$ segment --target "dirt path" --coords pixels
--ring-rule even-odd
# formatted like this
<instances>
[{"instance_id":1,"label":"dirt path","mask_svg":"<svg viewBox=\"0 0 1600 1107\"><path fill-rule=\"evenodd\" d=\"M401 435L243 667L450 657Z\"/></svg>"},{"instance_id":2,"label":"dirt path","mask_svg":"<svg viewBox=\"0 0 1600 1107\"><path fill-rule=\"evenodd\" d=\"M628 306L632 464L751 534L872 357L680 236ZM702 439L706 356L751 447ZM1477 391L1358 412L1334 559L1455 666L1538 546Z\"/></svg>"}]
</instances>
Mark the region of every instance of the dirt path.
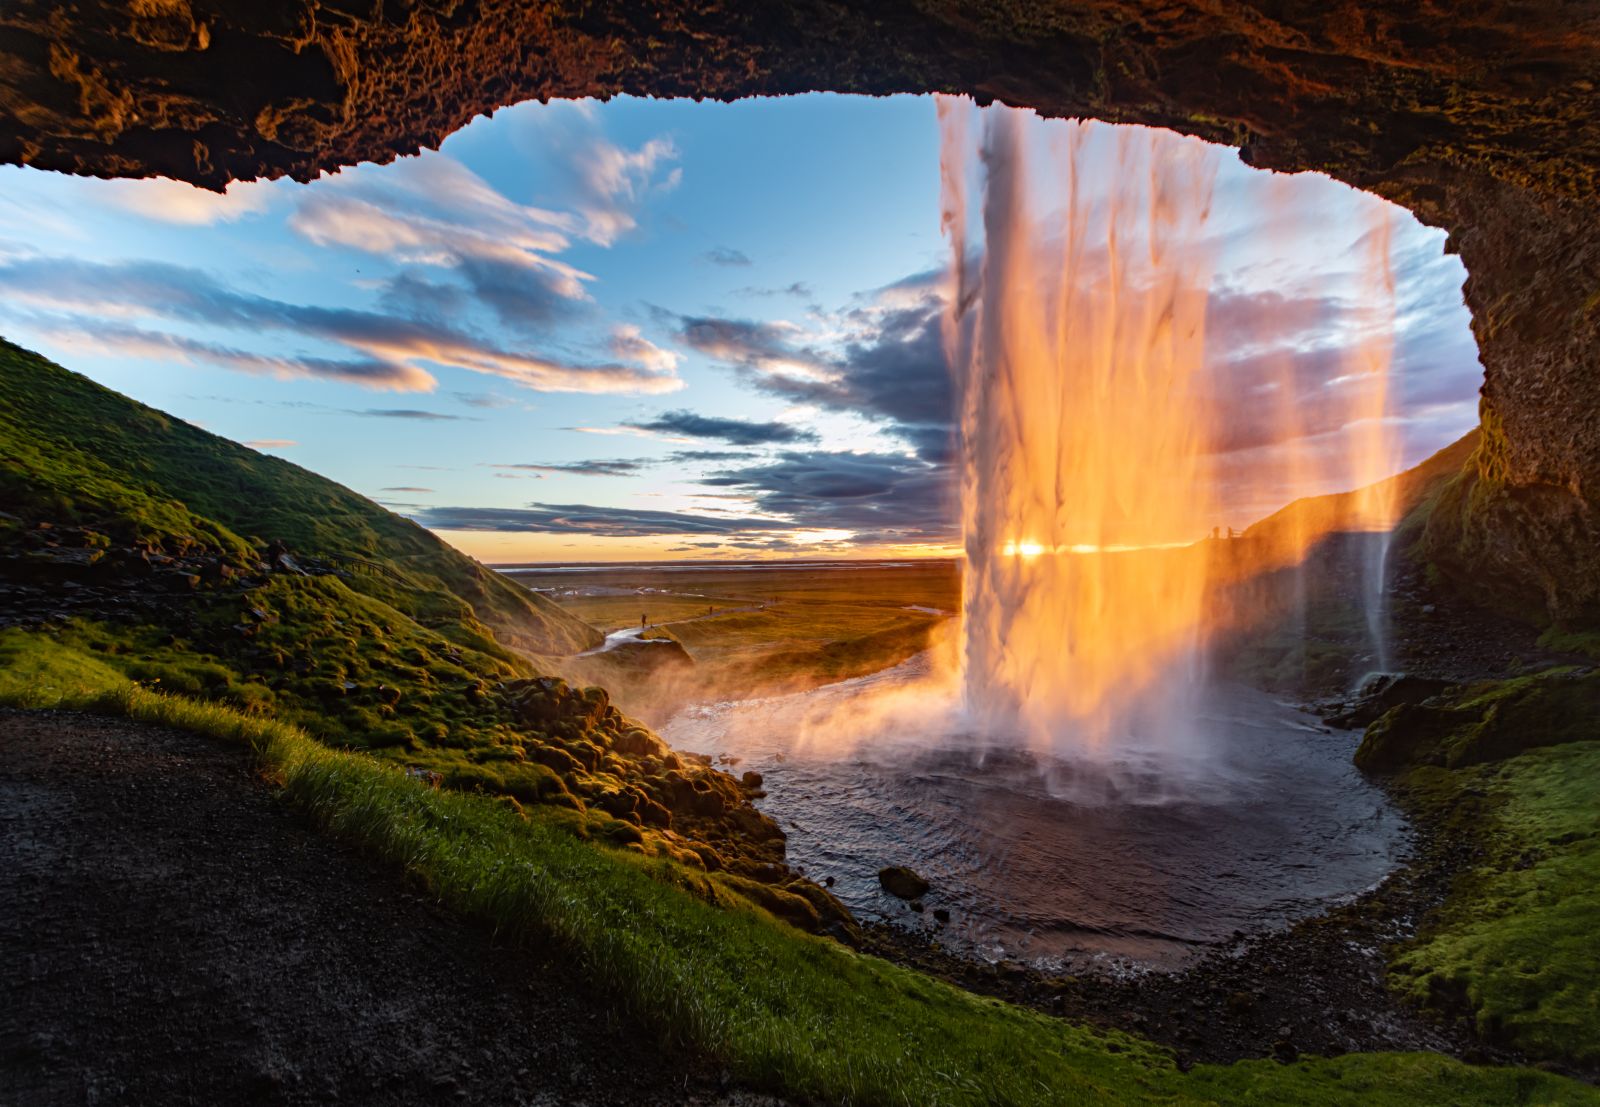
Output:
<instances>
[{"instance_id":1,"label":"dirt path","mask_svg":"<svg viewBox=\"0 0 1600 1107\"><path fill-rule=\"evenodd\" d=\"M79 714L0 712L0 964L0 1102L20 1104L192 1103L753 1104L771 1101L719 1089L714 1069L670 1053L622 1019L571 969L544 957L504 948L406 888L395 874L317 835L253 779L239 753L191 735Z\"/></svg>"}]
</instances>

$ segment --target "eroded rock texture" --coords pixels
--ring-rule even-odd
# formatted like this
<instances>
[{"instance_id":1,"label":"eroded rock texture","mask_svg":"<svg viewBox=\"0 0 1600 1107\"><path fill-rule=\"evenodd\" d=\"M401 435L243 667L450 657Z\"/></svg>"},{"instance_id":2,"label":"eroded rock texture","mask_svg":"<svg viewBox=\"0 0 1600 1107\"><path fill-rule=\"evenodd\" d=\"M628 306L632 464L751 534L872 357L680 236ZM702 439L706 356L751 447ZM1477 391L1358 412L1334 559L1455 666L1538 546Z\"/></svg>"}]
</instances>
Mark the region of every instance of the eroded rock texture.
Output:
<instances>
[{"instance_id":1,"label":"eroded rock texture","mask_svg":"<svg viewBox=\"0 0 1600 1107\"><path fill-rule=\"evenodd\" d=\"M1600 617L1600 364L1600 7L1587 0L1353 3L1324 0L1131 0L956 2L937 0L534 2L523 0L13 0L0 11L0 159L98 176L163 174L217 188L231 178L295 176L431 147L476 114L526 98L630 93L728 98L824 89L868 93L955 91L1034 107L1043 113L1156 124L1241 146L1252 163L1281 170L1317 169L1386 196L1449 228L1471 274L1466 290L1486 371L1484 448L1427 531L1436 560L1503 604L1577 621Z\"/></svg>"}]
</instances>

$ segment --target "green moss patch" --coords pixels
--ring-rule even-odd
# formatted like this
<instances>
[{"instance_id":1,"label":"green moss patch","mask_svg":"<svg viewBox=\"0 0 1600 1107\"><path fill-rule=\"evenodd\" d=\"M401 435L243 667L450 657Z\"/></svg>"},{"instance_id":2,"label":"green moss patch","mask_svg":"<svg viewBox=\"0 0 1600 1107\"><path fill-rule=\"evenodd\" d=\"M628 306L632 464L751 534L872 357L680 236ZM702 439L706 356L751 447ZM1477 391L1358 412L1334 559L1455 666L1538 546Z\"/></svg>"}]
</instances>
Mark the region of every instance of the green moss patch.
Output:
<instances>
[{"instance_id":1,"label":"green moss patch","mask_svg":"<svg viewBox=\"0 0 1600 1107\"><path fill-rule=\"evenodd\" d=\"M1493 826L1478 825L1476 839L1487 844L1482 859L1464 876L1435 921L1394 963L1395 984L1417 1003L1446 1016L1469 1018L1482 1036L1537 1056L1591 1066L1600 1063L1600 809L1600 741L1585 741L1534 750L1500 763L1455 773L1435 771L1434 787L1447 787L1450 802L1475 801L1489 814Z\"/></svg>"}]
</instances>

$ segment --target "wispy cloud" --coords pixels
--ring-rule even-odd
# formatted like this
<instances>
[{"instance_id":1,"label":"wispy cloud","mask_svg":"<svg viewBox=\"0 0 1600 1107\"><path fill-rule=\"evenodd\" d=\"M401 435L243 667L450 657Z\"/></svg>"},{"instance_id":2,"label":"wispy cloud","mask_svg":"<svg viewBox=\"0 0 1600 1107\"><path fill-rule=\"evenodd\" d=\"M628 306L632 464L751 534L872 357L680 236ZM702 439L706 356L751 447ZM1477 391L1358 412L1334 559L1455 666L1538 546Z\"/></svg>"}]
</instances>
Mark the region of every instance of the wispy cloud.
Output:
<instances>
[{"instance_id":1,"label":"wispy cloud","mask_svg":"<svg viewBox=\"0 0 1600 1107\"><path fill-rule=\"evenodd\" d=\"M376 359L348 359L264 354L166 332L158 332L82 314L29 319L33 332L68 349L149 360L205 363L245 373L285 379L306 378L335 380L377 390L411 392L432 389L434 377L418 367Z\"/></svg>"},{"instance_id":2,"label":"wispy cloud","mask_svg":"<svg viewBox=\"0 0 1600 1107\"><path fill-rule=\"evenodd\" d=\"M717 246L705 252L702 256L706 261L719 266L732 267L749 267L753 262L743 251L723 246Z\"/></svg>"},{"instance_id":3,"label":"wispy cloud","mask_svg":"<svg viewBox=\"0 0 1600 1107\"><path fill-rule=\"evenodd\" d=\"M515 406L519 402L511 398L493 393L456 392L452 394L458 402L470 407L490 410L507 408Z\"/></svg>"},{"instance_id":4,"label":"wispy cloud","mask_svg":"<svg viewBox=\"0 0 1600 1107\"><path fill-rule=\"evenodd\" d=\"M663 349L642 336L640 328L632 324L619 324L613 327L609 343L610 352L617 358L635 363L664 374L675 373L681 357L675 352Z\"/></svg>"},{"instance_id":5,"label":"wispy cloud","mask_svg":"<svg viewBox=\"0 0 1600 1107\"><path fill-rule=\"evenodd\" d=\"M36 256L0 261L0 289L12 314L20 307L51 313L53 317L30 321L63 337L75 335L136 356L177 356L243 370L285 376L325 376L392 391L431 391L437 382L424 364L443 365L503 378L534 390L591 393L664 393L683 387L673 370L618 361L587 364L504 347L444 323L410 319L361 309L298 304L229 289L199 270L154 262L100 263ZM259 355L194 339L133 328L117 320L131 317L162 318L175 322L253 332L287 333L334 343L363 356L354 360Z\"/></svg>"},{"instance_id":6,"label":"wispy cloud","mask_svg":"<svg viewBox=\"0 0 1600 1107\"><path fill-rule=\"evenodd\" d=\"M499 470L595 476L634 476L646 467L648 462L635 459L597 459L554 463L510 463L494 464L489 467Z\"/></svg>"},{"instance_id":7,"label":"wispy cloud","mask_svg":"<svg viewBox=\"0 0 1600 1107\"><path fill-rule=\"evenodd\" d=\"M165 178L120 179L97 186L93 193L93 201L128 213L159 222L189 226L201 226L234 221L264 212L272 203L276 186L271 182L232 182L222 194Z\"/></svg>"},{"instance_id":8,"label":"wispy cloud","mask_svg":"<svg viewBox=\"0 0 1600 1107\"><path fill-rule=\"evenodd\" d=\"M791 296L802 299L811 299L814 293L810 285L801 281L795 281L786 286L778 287L745 286L733 291L735 295L758 297Z\"/></svg>"},{"instance_id":9,"label":"wispy cloud","mask_svg":"<svg viewBox=\"0 0 1600 1107\"><path fill-rule=\"evenodd\" d=\"M297 446L298 441L287 439L256 439L243 441L243 445L259 451L285 449Z\"/></svg>"},{"instance_id":10,"label":"wispy cloud","mask_svg":"<svg viewBox=\"0 0 1600 1107\"><path fill-rule=\"evenodd\" d=\"M678 443L691 443L693 439L678 435L642 429L638 427L626 425L612 426L592 426L576 425L561 428L565 430L590 435L609 437L628 436Z\"/></svg>"},{"instance_id":11,"label":"wispy cloud","mask_svg":"<svg viewBox=\"0 0 1600 1107\"><path fill-rule=\"evenodd\" d=\"M576 504L558 505L534 503L524 508L430 507L414 512L413 519L431 529L451 531L486 531L626 537L642 537L662 535L734 535L791 530L795 526L787 521L752 517L718 517L686 513Z\"/></svg>"},{"instance_id":12,"label":"wispy cloud","mask_svg":"<svg viewBox=\"0 0 1600 1107\"><path fill-rule=\"evenodd\" d=\"M593 277L554 256L567 248L578 223L574 216L513 203L455 160L435 152L404 163L380 176L352 176L347 182L337 178L305 196L287 223L292 231L319 247L341 246L403 264L448 270L463 282L474 301L488 308L503 324L518 328L545 327L590 298L585 286ZM448 310L459 286L428 281L411 272L397 276L390 295L410 305ZM443 196L450 198L448 208L438 207Z\"/></svg>"},{"instance_id":13,"label":"wispy cloud","mask_svg":"<svg viewBox=\"0 0 1600 1107\"><path fill-rule=\"evenodd\" d=\"M358 410L350 409L341 409L342 413L366 417L395 419L430 422L475 421L472 417L430 411L419 409L396 408Z\"/></svg>"},{"instance_id":14,"label":"wispy cloud","mask_svg":"<svg viewBox=\"0 0 1600 1107\"><path fill-rule=\"evenodd\" d=\"M657 179L658 170L678 158L678 151L669 138L653 138L634 150L625 149L595 135L580 148L575 157L575 168L584 187L584 198L577 204L584 221L584 235L599 245L612 245L620 236L637 227L637 208L650 190L671 190L681 181L681 173L674 170Z\"/></svg>"}]
</instances>

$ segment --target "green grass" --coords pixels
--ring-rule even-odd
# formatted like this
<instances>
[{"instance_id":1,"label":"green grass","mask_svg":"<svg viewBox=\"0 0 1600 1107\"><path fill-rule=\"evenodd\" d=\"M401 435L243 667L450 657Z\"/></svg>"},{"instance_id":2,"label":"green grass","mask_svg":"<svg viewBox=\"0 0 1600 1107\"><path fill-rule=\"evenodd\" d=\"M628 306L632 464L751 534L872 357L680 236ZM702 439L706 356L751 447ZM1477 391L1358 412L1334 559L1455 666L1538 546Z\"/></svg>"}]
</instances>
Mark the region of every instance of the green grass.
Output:
<instances>
[{"instance_id":1,"label":"green grass","mask_svg":"<svg viewBox=\"0 0 1600 1107\"><path fill-rule=\"evenodd\" d=\"M1574 630L1552 626L1544 631L1538 640L1539 645L1549 649L1568 653L1581 654L1591 658L1600 659L1600 630L1592 629Z\"/></svg>"},{"instance_id":2,"label":"green grass","mask_svg":"<svg viewBox=\"0 0 1600 1107\"><path fill-rule=\"evenodd\" d=\"M1416 1002L1448 1016L1466 1015L1483 1036L1539 1057L1600 1065L1600 812L1600 741L1583 741L1536 749L1505 761L1452 774L1420 770L1453 777L1454 788L1484 792L1495 812L1493 832L1484 836L1491 848L1454 894L1434 924L1394 964L1395 981Z\"/></svg>"},{"instance_id":3,"label":"green grass","mask_svg":"<svg viewBox=\"0 0 1600 1107\"><path fill-rule=\"evenodd\" d=\"M839 1103L901 1105L1126 1103L1135 1104L1571 1104L1600 1102L1596 1090L1536 1071L1473 1067L1428 1054L1382 1054L1200 1067L1184 1075L1161 1048L1121 1034L1095 1031L967 993L910 971L798 932L717 893L689 869L582 842L562 828L560 812L525 812L486 797L432 790L366 755L331 750L288 723L136 687L95 661L45 636L0 635L0 705L98 710L185 729L247 747L291 802L329 833L361 847L423 883L449 907L491 925L506 939L553 943L581 962L597 987L665 1039L716 1058L752 1084L792 1096Z\"/></svg>"}]
</instances>

